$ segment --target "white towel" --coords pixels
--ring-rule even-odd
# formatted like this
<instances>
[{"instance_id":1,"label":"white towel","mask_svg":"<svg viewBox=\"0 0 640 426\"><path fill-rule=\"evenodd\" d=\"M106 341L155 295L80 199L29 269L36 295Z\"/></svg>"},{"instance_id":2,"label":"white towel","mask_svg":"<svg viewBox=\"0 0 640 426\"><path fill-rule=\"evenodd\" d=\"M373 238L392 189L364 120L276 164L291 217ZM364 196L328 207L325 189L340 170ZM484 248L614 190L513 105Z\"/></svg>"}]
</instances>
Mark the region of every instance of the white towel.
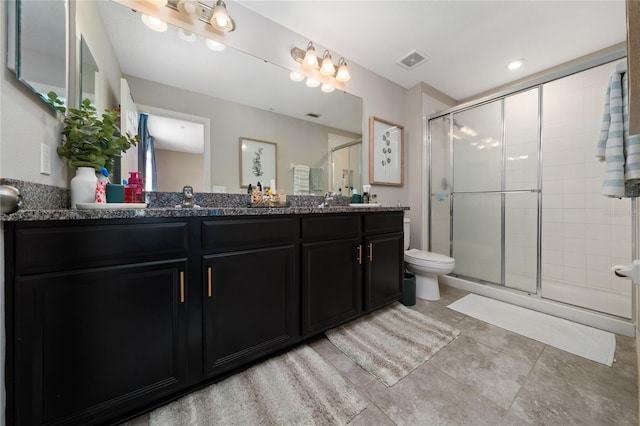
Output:
<instances>
[{"instance_id":1,"label":"white towel","mask_svg":"<svg viewBox=\"0 0 640 426\"><path fill-rule=\"evenodd\" d=\"M309 179L310 167L303 165L295 165L293 169L293 187L294 195L309 195Z\"/></svg>"},{"instance_id":2,"label":"white towel","mask_svg":"<svg viewBox=\"0 0 640 426\"><path fill-rule=\"evenodd\" d=\"M602 126L598 142L596 155L599 160L606 162L606 170L603 182L602 194L609 197L637 197L639 193L638 183L640 183L640 135L629 136L628 130L629 126L628 117L628 90L627 73L622 70L617 70L611 76L606 96Z\"/></svg>"}]
</instances>

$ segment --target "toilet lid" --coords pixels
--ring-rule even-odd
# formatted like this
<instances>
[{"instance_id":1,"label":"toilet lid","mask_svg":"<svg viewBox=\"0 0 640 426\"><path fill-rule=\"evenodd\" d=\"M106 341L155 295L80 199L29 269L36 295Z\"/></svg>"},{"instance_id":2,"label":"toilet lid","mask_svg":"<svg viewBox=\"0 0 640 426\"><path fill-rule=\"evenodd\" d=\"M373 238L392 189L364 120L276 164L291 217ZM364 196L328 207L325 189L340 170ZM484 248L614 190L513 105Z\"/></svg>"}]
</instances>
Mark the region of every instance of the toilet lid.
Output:
<instances>
[{"instance_id":1,"label":"toilet lid","mask_svg":"<svg viewBox=\"0 0 640 426\"><path fill-rule=\"evenodd\" d=\"M445 263L447 264L454 263L454 259L448 256L442 254L431 252L424 251L416 249L412 249L405 251L405 256L421 260L437 263Z\"/></svg>"}]
</instances>

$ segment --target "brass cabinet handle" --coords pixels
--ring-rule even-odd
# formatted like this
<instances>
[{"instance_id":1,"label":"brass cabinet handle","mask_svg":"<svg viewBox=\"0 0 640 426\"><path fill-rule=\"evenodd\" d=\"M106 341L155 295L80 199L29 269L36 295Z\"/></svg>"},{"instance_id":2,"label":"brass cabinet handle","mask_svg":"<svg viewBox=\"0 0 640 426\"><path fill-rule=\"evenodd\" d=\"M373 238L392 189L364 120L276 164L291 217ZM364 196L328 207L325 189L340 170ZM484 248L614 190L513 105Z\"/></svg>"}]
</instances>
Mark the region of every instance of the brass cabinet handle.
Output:
<instances>
[{"instance_id":1,"label":"brass cabinet handle","mask_svg":"<svg viewBox=\"0 0 640 426\"><path fill-rule=\"evenodd\" d=\"M184 271L180 271L180 302L183 303L184 303L185 299L184 286Z\"/></svg>"},{"instance_id":2,"label":"brass cabinet handle","mask_svg":"<svg viewBox=\"0 0 640 426\"><path fill-rule=\"evenodd\" d=\"M361 265L362 263L362 247L361 243L358 247L358 259L357 259L359 264Z\"/></svg>"},{"instance_id":3,"label":"brass cabinet handle","mask_svg":"<svg viewBox=\"0 0 640 426\"><path fill-rule=\"evenodd\" d=\"M212 268L210 267L207 268L208 280L208 297L212 297Z\"/></svg>"},{"instance_id":4,"label":"brass cabinet handle","mask_svg":"<svg viewBox=\"0 0 640 426\"><path fill-rule=\"evenodd\" d=\"M369 243L369 261L372 262L373 260L372 243Z\"/></svg>"}]
</instances>

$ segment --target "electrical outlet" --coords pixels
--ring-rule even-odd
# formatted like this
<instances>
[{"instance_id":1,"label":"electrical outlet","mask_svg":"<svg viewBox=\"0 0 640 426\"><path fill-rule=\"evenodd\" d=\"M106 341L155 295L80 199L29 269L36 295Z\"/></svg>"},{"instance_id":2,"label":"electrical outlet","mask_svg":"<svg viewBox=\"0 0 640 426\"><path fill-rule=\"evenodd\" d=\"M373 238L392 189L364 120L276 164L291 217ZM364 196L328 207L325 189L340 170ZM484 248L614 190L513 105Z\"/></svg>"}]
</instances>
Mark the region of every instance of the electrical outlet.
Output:
<instances>
[{"instance_id":1,"label":"electrical outlet","mask_svg":"<svg viewBox=\"0 0 640 426\"><path fill-rule=\"evenodd\" d=\"M41 142L40 147L40 174L49 175L51 174L51 147Z\"/></svg>"}]
</instances>

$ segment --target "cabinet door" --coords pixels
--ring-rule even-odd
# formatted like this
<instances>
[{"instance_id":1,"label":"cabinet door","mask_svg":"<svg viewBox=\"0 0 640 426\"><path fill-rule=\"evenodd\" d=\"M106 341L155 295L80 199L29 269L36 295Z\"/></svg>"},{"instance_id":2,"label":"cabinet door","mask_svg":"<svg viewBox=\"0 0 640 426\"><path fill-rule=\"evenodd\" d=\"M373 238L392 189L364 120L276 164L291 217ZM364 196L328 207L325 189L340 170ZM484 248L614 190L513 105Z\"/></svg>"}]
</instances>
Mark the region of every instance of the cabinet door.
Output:
<instances>
[{"instance_id":1,"label":"cabinet door","mask_svg":"<svg viewBox=\"0 0 640 426\"><path fill-rule=\"evenodd\" d=\"M106 267L73 272L45 274L17 278L15 292L15 380L12 393L15 397L15 424L98 424L176 390L183 384L185 375L186 319L184 277L186 261L176 260L116 267Z\"/></svg>"},{"instance_id":2,"label":"cabinet door","mask_svg":"<svg viewBox=\"0 0 640 426\"><path fill-rule=\"evenodd\" d=\"M302 245L302 316L303 337L318 333L358 316L361 312L362 288L362 265L364 253L360 237L326 242L308 243Z\"/></svg>"},{"instance_id":3,"label":"cabinet door","mask_svg":"<svg viewBox=\"0 0 640 426\"><path fill-rule=\"evenodd\" d=\"M299 320L297 309L298 292L295 286L295 269L296 259L294 245L275 248L269 248L226 253L204 257L204 299L205 318L204 322L205 374L212 375L232 368L289 345L298 338L299 333L297 325Z\"/></svg>"},{"instance_id":4,"label":"cabinet door","mask_svg":"<svg viewBox=\"0 0 640 426\"><path fill-rule=\"evenodd\" d=\"M365 237L365 250L366 254L365 265L365 295L364 310L369 312L401 298L403 289L402 271L403 267L403 233L396 233L376 236Z\"/></svg>"}]
</instances>

